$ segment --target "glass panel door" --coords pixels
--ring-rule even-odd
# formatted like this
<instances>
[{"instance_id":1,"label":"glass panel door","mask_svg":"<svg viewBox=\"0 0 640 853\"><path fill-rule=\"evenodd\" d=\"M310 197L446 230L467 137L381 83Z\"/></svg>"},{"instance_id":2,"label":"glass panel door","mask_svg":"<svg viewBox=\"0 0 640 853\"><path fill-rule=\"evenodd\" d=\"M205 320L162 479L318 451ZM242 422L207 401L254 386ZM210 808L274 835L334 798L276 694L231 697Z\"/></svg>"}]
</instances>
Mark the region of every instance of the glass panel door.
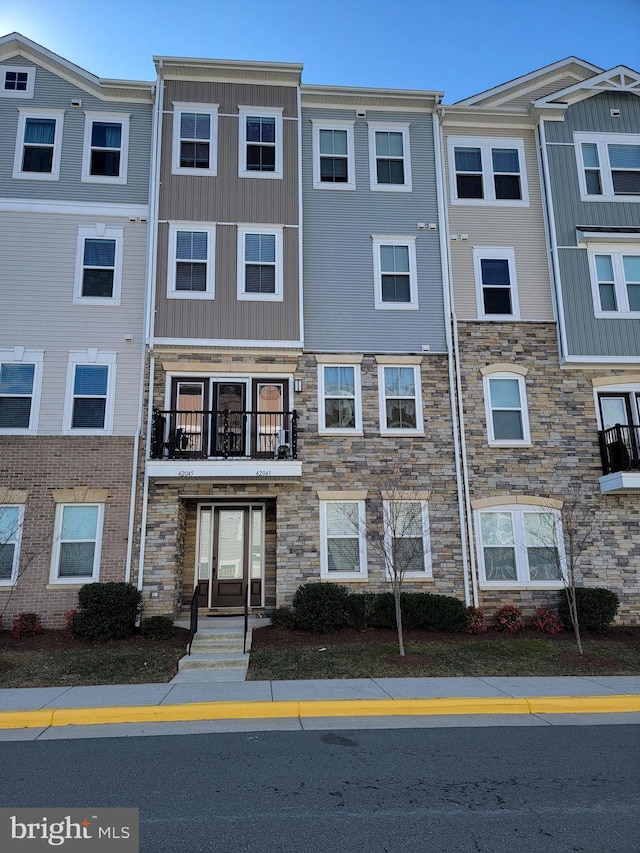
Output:
<instances>
[{"instance_id":1,"label":"glass panel door","mask_svg":"<svg viewBox=\"0 0 640 853\"><path fill-rule=\"evenodd\" d=\"M284 411L284 383L276 382L256 381L254 390L256 417L255 439L256 451L256 456L277 457L280 448L286 445L287 441L285 432Z\"/></svg>"},{"instance_id":2,"label":"glass panel door","mask_svg":"<svg viewBox=\"0 0 640 853\"><path fill-rule=\"evenodd\" d=\"M169 439L173 453L186 456L206 456L207 443L207 432L208 420L205 412L207 404L207 383L199 380L180 380L175 382L174 391L174 400L172 408L176 410L175 416L171 418Z\"/></svg>"},{"instance_id":3,"label":"glass panel door","mask_svg":"<svg viewBox=\"0 0 640 853\"><path fill-rule=\"evenodd\" d=\"M213 382L214 415L216 427L214 431L216 444L215 455L222 456L244 456L246 444L246 409L245 405L246 387L244 383L224 382Z\"/></svg>"},{"instance_id":4,"label":"glass panel door","mask_svg":"<svg viewBox=\"0 0 640 853\"><path fill-rule=\"evenodd\" d=\"M627 395L600 395L600 401L603 429L607 430L613 427L617 424L624 425L628 425L630 421L630 415Z\"/></svg>"}]
</instances>

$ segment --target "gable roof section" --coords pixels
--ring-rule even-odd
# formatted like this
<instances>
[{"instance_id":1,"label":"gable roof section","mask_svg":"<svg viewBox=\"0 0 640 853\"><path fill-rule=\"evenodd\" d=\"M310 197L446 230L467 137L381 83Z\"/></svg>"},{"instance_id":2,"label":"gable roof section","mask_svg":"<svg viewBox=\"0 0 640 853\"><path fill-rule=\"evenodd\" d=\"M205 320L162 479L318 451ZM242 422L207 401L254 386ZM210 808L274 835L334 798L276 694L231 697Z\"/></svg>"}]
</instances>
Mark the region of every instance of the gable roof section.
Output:
<instances>
[{"instance_id":1,"label":"gable roof section","mask_svg":"<svg viewBox=\"0 0 640 853\"><path fill-rule=\"evenodd\" d=\"M567 106L603 92L625 92L640 95L640 73L621 65L575 84L550 94L535 101L533 106L539 110L548 107Z\"/></svg>"}]
</instances>

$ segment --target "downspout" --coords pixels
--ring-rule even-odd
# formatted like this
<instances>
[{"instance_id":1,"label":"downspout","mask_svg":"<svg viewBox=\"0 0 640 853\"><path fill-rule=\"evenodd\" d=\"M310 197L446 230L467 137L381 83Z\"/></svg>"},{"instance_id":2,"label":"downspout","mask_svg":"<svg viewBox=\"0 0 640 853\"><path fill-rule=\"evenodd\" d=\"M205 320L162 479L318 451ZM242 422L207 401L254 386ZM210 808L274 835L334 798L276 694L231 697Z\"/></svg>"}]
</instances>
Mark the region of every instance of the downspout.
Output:
<instances>
[{"instance_id":1,"label":"downspout","mask_svg":"<svg viewBox=\"0 0 640 853\"><path fill-rule=\"evenodd\" d=\"M464 437L462 409L460 405L460 430L458 424L457 375L455 371L457 347L454 351L452 336L452 328L454 313L453 292L450 273L451 267L450 250L448 238L449 230L443 172L443 144L440 124L443 113L441 105L437 102L432 116L433 122L438 214L440 226L440 253L443 282L443 294L447 351L450 401L451 407L457 494L463 568L463 581L466 606L470 606L472 600L475 607L477 603L477 588L473 586L473 600L470 593L468 551L473 555L473 551L469 548L465 508L465 498L468 492L464 473L461 469L461 456L464 462L464 449L461 453L460 434ZM475 571L472 563L471 576L475 582Z\"/></svg>"}]
</instances>

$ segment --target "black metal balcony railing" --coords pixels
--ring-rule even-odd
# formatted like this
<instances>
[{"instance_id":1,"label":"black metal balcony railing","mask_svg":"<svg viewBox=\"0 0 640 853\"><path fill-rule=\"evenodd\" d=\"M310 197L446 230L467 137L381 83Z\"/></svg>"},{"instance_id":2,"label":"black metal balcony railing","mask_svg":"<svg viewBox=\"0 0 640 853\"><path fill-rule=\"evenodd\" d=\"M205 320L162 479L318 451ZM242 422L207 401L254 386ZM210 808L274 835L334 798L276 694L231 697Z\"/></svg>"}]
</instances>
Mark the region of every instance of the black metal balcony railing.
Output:
<instances>
[{"instance_id":1,"label":"black metal balcony railing","mask_svg":"<svg viewBox=\"0 0 640 853\"><path fill-rule=\"evenodd\" d=\"M618 425L598 433L602 463L603 474L608 474L623 471L640 471L640 426Z\"/></svg>"},{"instance_id":2,"label":"black metal balcony railing","mask_svg":"<svg viewBox=\"0 0 640 853\"><path fill-rule=\"evenodd\" d=\"M151 459L218 458L240 457L254 459L297 459L297 412L215 411L154 410L152 428Z\"/></svg>"}]
</instances>

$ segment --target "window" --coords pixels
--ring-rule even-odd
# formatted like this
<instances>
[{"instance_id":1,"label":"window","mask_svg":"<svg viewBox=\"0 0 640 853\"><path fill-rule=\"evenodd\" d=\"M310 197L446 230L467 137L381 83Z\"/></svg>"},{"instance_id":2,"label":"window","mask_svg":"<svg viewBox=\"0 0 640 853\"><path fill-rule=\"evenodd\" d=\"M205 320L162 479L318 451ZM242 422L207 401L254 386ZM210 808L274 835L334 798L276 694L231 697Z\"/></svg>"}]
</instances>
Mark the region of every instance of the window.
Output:
<instances>
[{"instance_id":1,"label":"window","mask_svg":"<svg viewBox=\"0 0 640 853\"><path fill-rule=\"evenodd\" d=\"M103 224L90 228L78 228L78 234L74 302L85 304L100 305L104 304L115 305L120 304L122 262L123 229L106 228Z\"/></svg>"},{"instance_id":2,"label":"window","mask_svg":"<svg viewBox=\"0 0 640 853\"><path fill-rule=\"evenodd\" d=\"M112 431L113 417L116 358L115 353L107 353L91 350L70 353L67 383L67 394L65 410L66 434L105 434Z\"/></svg>"},{"instance_id":3,"label":"window","mask_svg":"<svg viewBox=\"0 0 640 853\"><path fill-rule=\"evenodd\" d=\"M519 318L519 310L514 249L510 248L474 247L473 252L478 312L480 318L515 319Z\"/></svg>"},{"instance_id":4,"label":"window","mask_svg":"<svg viewBox=\"0 0 640 853\"><path fill-rule=\"evenodd\" d=\"M85 125L82 176L82 182L125 184L127 179L129 128L129 114L85 112Z\"/></svg>"},{"instance_id":5,"label":"window","mask_svg":"<svg viewBox=\"0 0 640 853\"><path fill-rule=\"evenodd\" d=\"M104 508L104 504L58 504L56 508L56 516L51 578L51 582L58 583L79 584L98 580L99 571Z\"/></svg>"},{"instance_id":6,"label":"window","mask_svg":"<svg viewBox=\"0 0 640 853\"><path fill-rule=\"evenodd\" d=\"M218 104L174 103L172 169L173 174L186 174L215 176L217 172L217 138Z\"/></svg>"},{"instance_id":7,"label":"window","mask_svg":"<svg viewBox=\"0 0 640 853\"><path fill-rule=\"evenodd\" d=\"M375 309L400 310L416 310L418 306L415 238L377 237L373 236L375 299Z\"/></svg>"},{"instance_id":8,"label":"window","mask_svg":"<svg viewBox=\"0 0 640 853\"><path fill-rule=\"evenodd\" d=\"M343 579L365 579L367 575L366 544L365 539L365 504L363 500L329 500L320 502L321 568L321 577Z\"/></svg>"},{"instance_id":9,"label":"window","mask_svg":"<svg viewBox=\"0 0 640 853\"><path fill-rule=\"evenodd\" d=\"M620 246L597 245L589 245L588 252L596 317L640 317L640 246L631 246L622 250Z\"/></svg>"},{"instance_id":10,"label":"window","mask_svg":"<svg viewBox=\"0 0 640 853\"><path fill-rule=\"evenodd\" d=\"M522 140L512 139L497 139L450 137L448 143L448 152L451 175L452 202L460 204L487 204L523 206L528 204L528 191L525 170L524 144Z\"/></svg>"},{"instance_id":11,"label":"window","mask_svg":"<svg viewBox=\"0 0 640 853\"><path fill-rule=\"evenodd\" d=\"M379 370L379 394L381 433L402 434L423 432L423 423L422 404L419 365L399 366L392 366L380 365Z\"/></svg>"},{"instance_id":12,"label":"window","mask_svg":"<svg viewBox=\"0 0 640 853\"><path fill-rule=\"evenodd\" d=\"M399 124L375 123L369 122L369 133L370 184L371 190L394 191L411 191L412 186L409 141L409 124Z\"/></svg>"},{"instance_id":13,"label":"window","mask_svg":"<svg viewBox=\"0 0 640 853\"><path fill-rule=\"evenodd\" d=\"M530 444L530 436L526 400L524 377L516 374L502 373L497 373L484 377L484 388L489 445L517 445Z\"/></svg>"},{"instance_id":14,"label":"window","mask_svg":"<svg viewBox=\"0 0 640 853\"><path fill-rule=\"evenodd\" d=\"M239 107L239 177L282 178L282 162L283 158L282 145L282 109L270 109L263 107Z\"/></svg>"},{"instance_id":15,"label":"window","mask_svg":"<svg viewBox=\"0 0 640 853\"><path fill-rule=\"evenodd\" d=\"M334 121L329 123L312 120L313 128L313 189L328 189L351 190L356 189L355 170L354 133L354 121Z\"/></svg>"},{"instance_id":16,"label":"window","mask_svg":"<svg viewBox=\"0 0 640 853\"><path fill-rule=\"evenodd\" d=\"M188 223L184 226L171 225L169 231L169 258L167 296L173 298L210 299L214 298L214 260L215 228L208 226Z\"/></svg>"},{"instance_id":17,"label":"window","mask_svg":"<svg viewBox=\"0 0 640 853\"><path fill-rule=\"evenodd\" d=\"M283 229L263 228L256 226L240 227L238 229L238 300L282 301L283 297L282 250Z\"/></svg>"},{"instance_id":18,"label":"window","mask_svg":"<svg viewBox=\"0 0 640 853\"><path fill-rule=\"evenodd\" d=\"M0 585L13 585L18 578L20 551L24 514L24 505L0 505Z\"/></svg>"},{"instance_id":19,"label":"window","mask_svg":"<svg viewBox=\"0 0 640 853\"><path fill-rule=\"evenodd\" d=\"M59 180L62 133L64 110L28 111L20 108L18 124L13 177L34 180Z\"/></svg>"},{"instance_id":20,"label":"window","mask_svg":"<svg viewBox=\"0 0 640 853\"><path fill-rule=\"evenodd\" d=\"M509 505L478 511L477 521L481 582L485 587L499 587L518 584L545 587L561 587L564 568L564 556L560 513L555 510L521 506L516 509Z\"/></svg>"},{"instance_id":21,"label":"window","mask_svg":"<svg viewBox=\"0 0 640 853\"><path fill-rule=\"evenodd\" d=\"M19 98L33 98L35 78L35 67L27 66L18 66L14 67L4 66L0 70L0 97Z\"/></svg>"},{"instance_id":22,"label":"window","mask_svg":"<svg viewBox=\"0 0 640 853\"><path fill-rule=\"evenodd\" d=\"M384 500L383 505L383 517L385 544L385 557L387 576L392 575L415 578L432 577L431 554L429 531L428 506L426 501L416 500Z\"/></svg>"},{"instance_id":23,"label":"window","mask_svg":"<svg viewBox=\"0 0 640 853\"><path fill-rule=\"evenodd\" d=\"M347 433L362 432L362 419L360 373L360 365L321 364L318 369L319 405L319 433Z\"/></svg>"},{"instance_id":24,"label":"window","mask_svg":"<svg viewBox=\"0 0 640 853\"><path fill-rule=\"evenodd\" d=\"M595 201L609 201L613 200L640 201L640 136L628 134L591 134L575 133L574 138L576 149L579 181L582 200Z\"/></svg>"},{"instance_id":25,"label":"window","mask_svg":"<svg viewBox=\"0 0 640 853\"><path fill-rule=\"evenodd\" d=\"M0 350L0 434L30 434L36 431L37 425L44 351L26 351L21 347L14 350Z\"/></svg>"}]
</instances>

